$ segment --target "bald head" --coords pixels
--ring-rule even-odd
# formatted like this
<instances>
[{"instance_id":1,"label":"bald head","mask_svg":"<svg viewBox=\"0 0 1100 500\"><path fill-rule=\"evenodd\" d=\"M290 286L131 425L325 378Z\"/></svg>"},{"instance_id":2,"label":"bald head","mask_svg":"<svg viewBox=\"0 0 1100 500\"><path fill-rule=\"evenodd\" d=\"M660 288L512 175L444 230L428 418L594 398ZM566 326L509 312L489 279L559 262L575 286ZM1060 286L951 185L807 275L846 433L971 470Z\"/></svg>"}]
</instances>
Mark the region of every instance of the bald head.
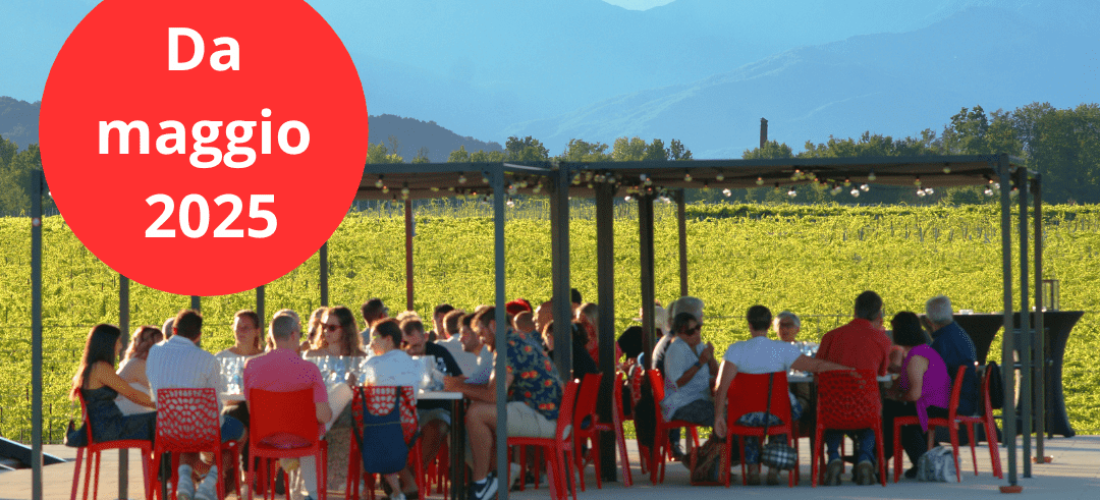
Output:
<instances>
[{"instance_id":1,"label":"bald head","mask_svg":"<svg viewBox=\"0 0 1100 500\"><path fill-rule=\"evenodd\" d=\"M269 332L272 337L275 341L285 341L290 339L292 335L296 332L300 333L300 327L297 318L289 315L277 315L272 321L270 325Z\"/></svg>"},{"instance_id":2,"label":"bald head","mask_svg":"<svg viewBox=\"0 0 1100 500\"><path fill-rule=\"evenodd\" d=\"M552 302L550 301L545 301L535 310L534 323L537 330L541 332L553 319Z\"/></svg>"}]
</instances>

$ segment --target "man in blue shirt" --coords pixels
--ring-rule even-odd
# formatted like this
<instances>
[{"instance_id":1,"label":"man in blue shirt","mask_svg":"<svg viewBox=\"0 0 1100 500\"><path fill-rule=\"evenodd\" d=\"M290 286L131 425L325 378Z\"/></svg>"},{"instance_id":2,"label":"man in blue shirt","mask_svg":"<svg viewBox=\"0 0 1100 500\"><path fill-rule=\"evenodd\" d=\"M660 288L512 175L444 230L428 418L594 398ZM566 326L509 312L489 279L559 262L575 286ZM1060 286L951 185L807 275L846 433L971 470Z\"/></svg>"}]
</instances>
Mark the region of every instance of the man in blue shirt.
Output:
<instances>
[{"instance_id":1,"label":"man in blue shirt","mask_svg":"<svg viewBox=\"0 0 1100 500\"><path fill-rule=\"evenodd\" d=\"M978 413L979 390L975 368L976 360L976 350L969 336L953 319L953 310L949 297L941 295L929 299L926 303L926 314L932 325L932 348L943 358L953 383L959 366L966 366L958 404L958 414L969 416Z\"/></svg>"}]
</instances>

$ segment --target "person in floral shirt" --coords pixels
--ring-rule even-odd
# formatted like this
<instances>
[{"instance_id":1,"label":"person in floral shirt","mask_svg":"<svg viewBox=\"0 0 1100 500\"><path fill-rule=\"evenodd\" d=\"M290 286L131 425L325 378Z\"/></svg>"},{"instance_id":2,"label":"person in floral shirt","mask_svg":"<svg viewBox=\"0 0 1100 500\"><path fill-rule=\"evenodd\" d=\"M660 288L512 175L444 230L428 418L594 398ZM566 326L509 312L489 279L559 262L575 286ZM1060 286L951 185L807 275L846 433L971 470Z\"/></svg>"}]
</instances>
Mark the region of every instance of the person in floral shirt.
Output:
<instances>
[{"instance_id":1,"label":"person in floral shirt","mask_svg":"<svg viewBox=\"0 0 1100 500\"><path fill-rule=\"evenodd\" d=\"M505 383L507 387L507 434L511 436L550 438L554 436L562 394L562 384L549 359L541 349L509 330L507 334L507 369ZM493 452L497 418L495 372L487 385L469 384L459 377L449 377L445 379L446 390L462 392L472 401L466 415L467 431L473 459L471 498L482 499L491 498L497 492L497 478L488 476ZM490 306L474 316L473 325L485 345L495 350L496 331L495 308Z\"/></svg>"}]
</instances>

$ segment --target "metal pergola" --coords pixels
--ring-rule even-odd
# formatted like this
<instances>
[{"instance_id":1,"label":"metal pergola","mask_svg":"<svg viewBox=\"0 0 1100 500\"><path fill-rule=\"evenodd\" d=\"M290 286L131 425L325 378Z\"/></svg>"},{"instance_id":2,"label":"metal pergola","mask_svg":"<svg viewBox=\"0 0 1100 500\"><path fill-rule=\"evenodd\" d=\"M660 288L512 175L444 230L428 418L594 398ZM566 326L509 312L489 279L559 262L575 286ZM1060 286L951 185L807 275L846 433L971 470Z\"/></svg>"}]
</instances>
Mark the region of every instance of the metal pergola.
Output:
<instances>
[{"instance_id":1,"label":"metal pergola","mask_svg":"<svg viewBox=\"0 0 1100 500\"><path fill-rule=\"evenodd\" d=\"M614 372L614 197L629 196L638 202L643 334L644 350L650 353L654 344L654 199L662 195L674 198L678 206L681 295L688 295L684 188L777 188L814 183L834 185L868 184L935 187L999 184L1001 210L1004 319L1002 366L1014 367L1014 314L1018 312L1025 335L1020 335L1022 429L1038 430L1035 456L1043 457L1044 412L1038 412L1036 425L1032 425L1032 408L1044 408L1043 373L1031 356L1043 360L1043 314L1035 315L1034 327L1029 330L1030 292L1034 286L1036 310L1042 310L1042 215L1040 174L1026 170L1021 159L1000 155L684 161L483 163L367 164L355 199L405 202L406 239L407 305L412 306L412 199L486 195L493 198L497 341L496 379L504 380L506 363L505 334L504 215L506 195L546 195L550 199L553 316L556 324L571 322L569 236L569 201L571 196L594 197L596 202L600 372ZM33 457L41 457L42 428L41 201L45 191L45 179L40 170L32 179L32 309ZM1004 432L1008 453L1008 485L1001 490L1017 487L1017 470L1015 389L1015 370L1004 369ZM1013 304L1011 192L1019 192L1019 311ZM564 380L571 377L571 336L568 329L555 329L556 365ZM614 436L604 436L600 444L604 479L616 480ZM328 305L327 242L320 250L320 304ZM613 377L604 377L598 410L610 422ZM120 327L129 329L128 279L120 276ZM506 435L505 386L497 384L498 436ZM497 439L498 477L508 477L506 440ZM1031 432L1023 434L1023 476L1031 477ZM41 499L41 461L33 461L33 498ZM1034 244L1034 279L1029 279L1029 234ZM264 311L263 286L257 288L257 311ZM1033 193L1034 214L1029 216L1027 193ZM120 481L120 498L126 498L126 481ZM125 477L127 464L120 461L120 477ZM500 488L500 500L507 500L507 488ZM198 297L192 297L192 307L200 306Z\"/></svg>"}]
</instances>

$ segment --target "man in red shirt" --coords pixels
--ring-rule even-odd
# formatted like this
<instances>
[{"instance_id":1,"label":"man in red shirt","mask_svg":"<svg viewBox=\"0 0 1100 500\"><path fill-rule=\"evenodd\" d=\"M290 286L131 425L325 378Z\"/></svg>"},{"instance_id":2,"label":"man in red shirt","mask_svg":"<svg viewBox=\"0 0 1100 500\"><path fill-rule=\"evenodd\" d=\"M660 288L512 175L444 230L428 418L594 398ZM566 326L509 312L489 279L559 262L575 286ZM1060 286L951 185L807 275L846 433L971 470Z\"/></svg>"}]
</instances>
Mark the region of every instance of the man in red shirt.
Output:
<instances>
[{"instance_id":1,"label":"man in red shirt","mask_svg":"<svg viewBox=\"0 0 1100 500\"><path fill-rule=\"evenodd\" d=\"M865 291L856 298L853 321L827 333L822 340L815 357L859 370L872 370L881 376L887 373L891 343L883 328L882 298L874 291ZM859 485L869 485L875 482L874 432L869 429L856 431L853 438L859 446L857 465L853 472L853 477ZM826 471L825 485L839 485L843 465L838 452L843 433L839 431L827 431L824 437L828 449L829 461Z\"/></svg>"}]
</instances>

